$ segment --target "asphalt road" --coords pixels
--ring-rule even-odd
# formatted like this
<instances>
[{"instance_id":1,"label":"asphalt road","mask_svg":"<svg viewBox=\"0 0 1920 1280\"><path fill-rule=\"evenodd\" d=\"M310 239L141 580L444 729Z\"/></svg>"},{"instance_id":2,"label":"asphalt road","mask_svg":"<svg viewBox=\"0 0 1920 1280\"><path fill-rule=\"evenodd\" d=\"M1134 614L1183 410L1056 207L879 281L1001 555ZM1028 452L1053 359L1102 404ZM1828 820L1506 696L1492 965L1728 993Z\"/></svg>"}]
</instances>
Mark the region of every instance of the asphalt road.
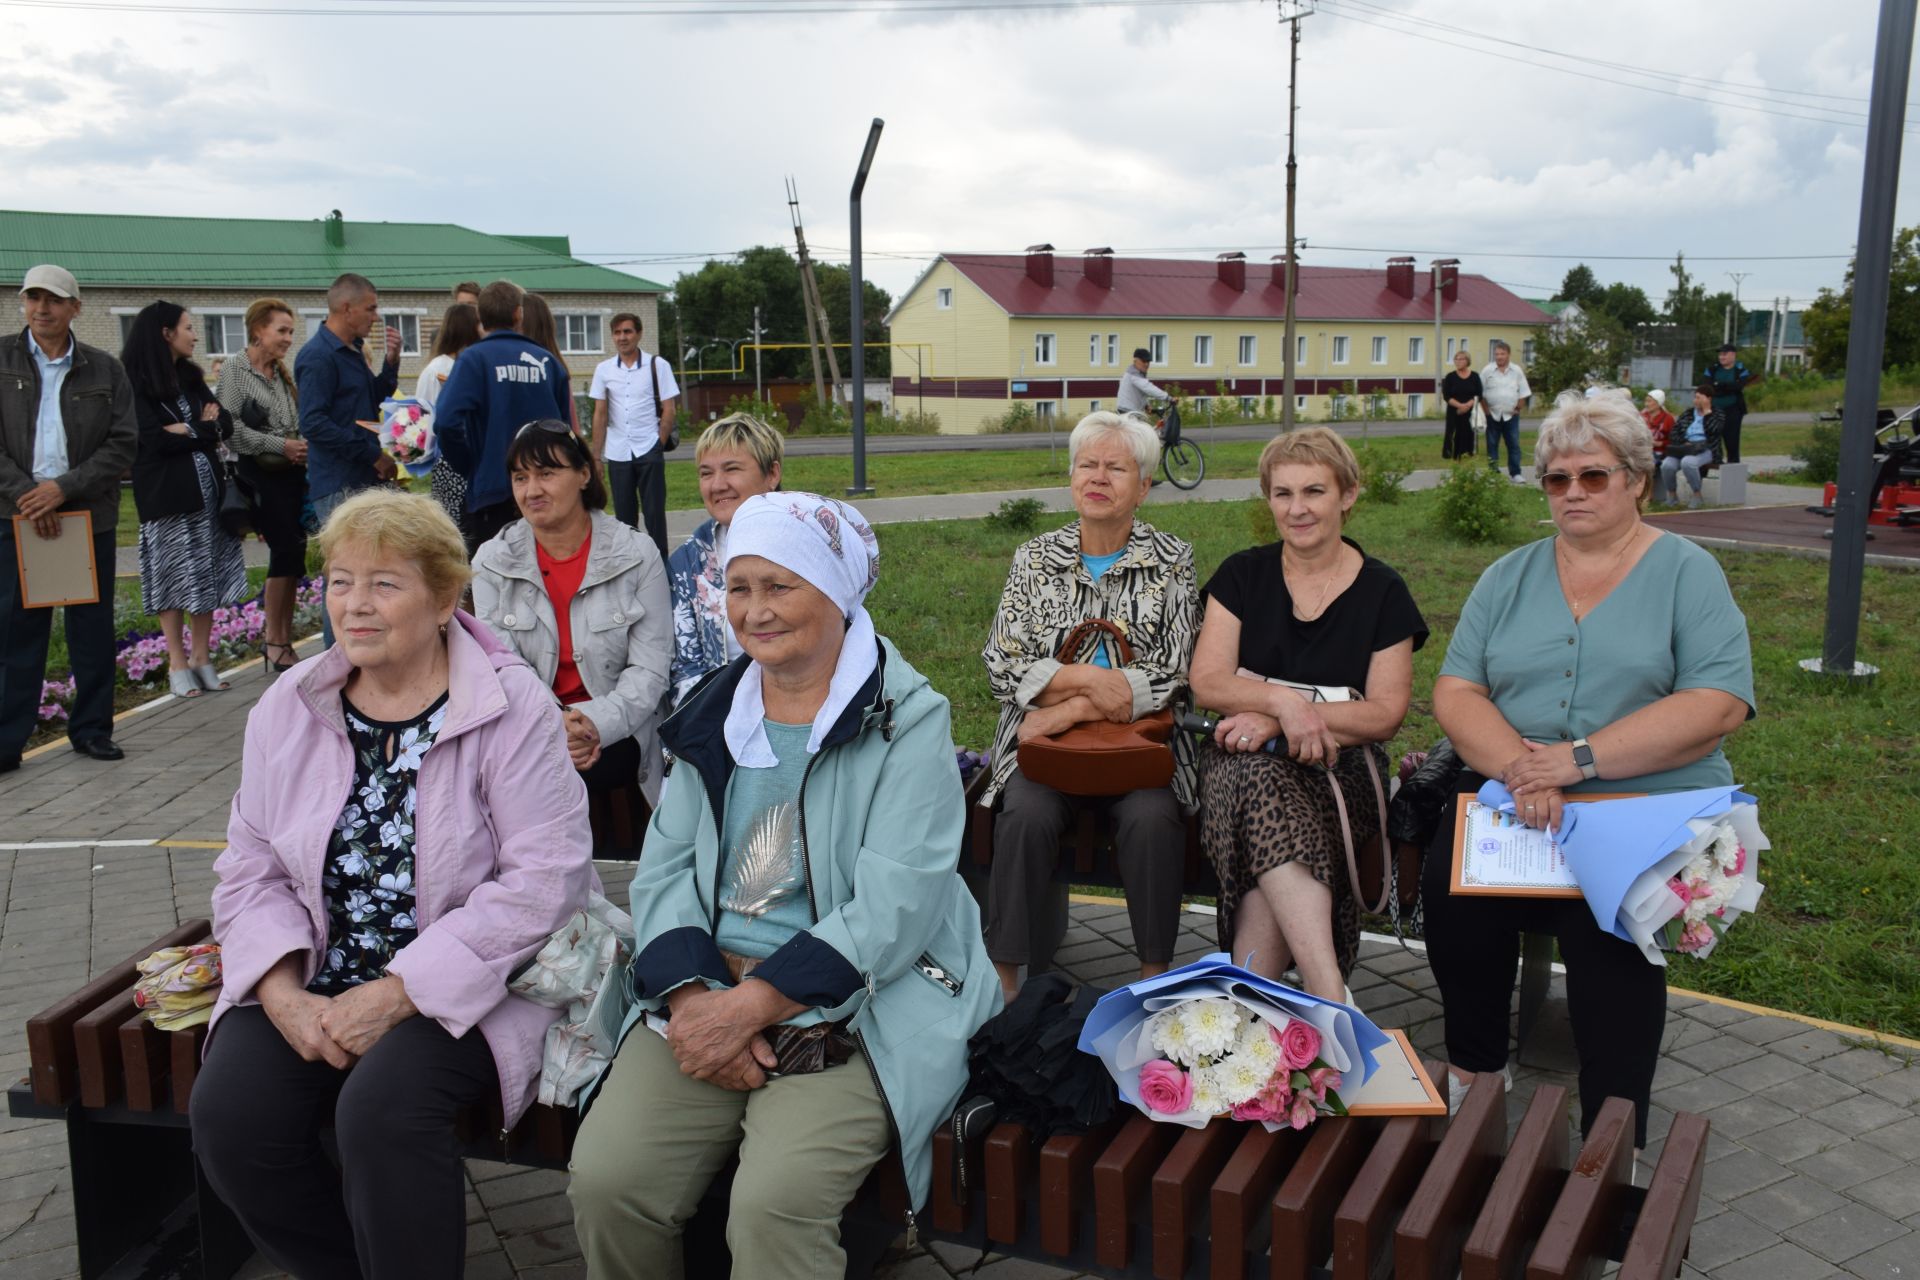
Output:
<instances>
[{"instance_id":1,"label":"asphalt road","mask_svg":"<svg viewBox=\"0 0 1920 1280\"><path fill-rule=\"evenodd\" d=\"M1064 428L1053 433L958 435L875 435L867 437L867 455L931 452L961 452L1064 447L1068 430ZM1350 439L1360 440L1363 430L1371 438L1439 435L1443 426L1439 420L1360 422L1339 423L1339 432ZM1182 429L1202 444L1265 441L1277 432L1271 423ZM786 456L828 456L851 455L851 436L789 436L785 443ZM1744 421L1754 424L1811 421L1811 411L1750 413ZM1538 427L1539 418L1522 418L1523 432Z\"/></svg>"}]
</instances>

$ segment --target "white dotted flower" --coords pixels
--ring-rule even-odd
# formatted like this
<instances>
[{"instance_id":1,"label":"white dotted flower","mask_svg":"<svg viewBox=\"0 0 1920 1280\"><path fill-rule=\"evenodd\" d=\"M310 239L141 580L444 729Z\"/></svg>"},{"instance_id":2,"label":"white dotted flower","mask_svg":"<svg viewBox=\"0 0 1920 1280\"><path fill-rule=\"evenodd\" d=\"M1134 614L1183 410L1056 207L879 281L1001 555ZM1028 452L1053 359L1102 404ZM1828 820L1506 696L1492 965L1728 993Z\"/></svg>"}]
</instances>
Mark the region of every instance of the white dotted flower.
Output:
<instances>
[{"instance_id":1,"label":"white dotted flower","mask_svg":"<svg viewBox=\"0 0 1920 1280\"><path fill-rule=\"evenodd\" d=\"M1250 1100L1257 1095L1271 1076L1271 1068L1263 1070L1247 1053L1237 1052L1211 1071L1225 1103L1231 1107Z\"/></svg>"},{"instance_id":2,"label":"white dotted flower","mask_svg":"<svg viewBox=\"0 0 1920 1280\"><path fill-rule=\"evenodd\" d=\"M1270 1075L1280 1061L1280 1050L1268 1030L1269 1024L1258 1018L1249 1018L1242 1028L1234 1053L1235 1059L1246 1059L1266 1075Z\"/></svg>"},{"instance_id":3,"label":"white dotted flower","mask_svg":"<svg viewBox=\"0 0 1920 1280\"><path fill-rule=\"evenodd\" d=\"M1188 1043L1197 1057L1215 1059L1225 1054L1236 1042L1242 1016L1238 1006L1232 1001L1208 998L1189 1001L1179 1009Z\"/></svg>"},{"instance_id":4,"label":"white dotted flower","mask_svg":"<svg viewBox=\"0 0 1920 1280\"><path fill-rule=\"evenodd\" d=\"M1227 1102L1212 1069L1202 1069L1193 1073L1192 1109L1204 1114L1217 1115L1229 1110L1232 1104Z\"/></svg>"},{"instance_id":5,"label":"white dotted flower","mask_svg":"<svg viewBox=\"0 0 1920 1280\"><path fill-rule=\"evenodd\" d=\"M1155 1051L1184 1066L1192 1065L1193 1055L1183 1024L1176 1009L1155 1014L1150 1023L1151 1044Z\"/></svg>"}]
</instances>

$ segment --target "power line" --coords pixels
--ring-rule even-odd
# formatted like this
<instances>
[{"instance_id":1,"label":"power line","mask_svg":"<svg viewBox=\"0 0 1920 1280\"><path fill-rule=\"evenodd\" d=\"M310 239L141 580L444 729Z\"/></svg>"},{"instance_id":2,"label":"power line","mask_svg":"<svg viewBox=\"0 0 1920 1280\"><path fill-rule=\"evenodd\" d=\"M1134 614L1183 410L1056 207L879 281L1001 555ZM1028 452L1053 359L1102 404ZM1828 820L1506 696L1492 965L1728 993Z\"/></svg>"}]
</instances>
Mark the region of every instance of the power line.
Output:
<instances>
[{"instance_id":1,"label":"power line","mask_svg":"<svg viewBox=\"0 0 1920 1280\"><path fill-rule=\"evenodd\" d=\"M3 7L167 15L380 18L403 17L691 17L763 16L797 17L814 15L1009 12L1174 8L1247 4L1250 0L928 0L902 8L899 0L863 4L856 0L831 0L817 5L808 0L726 0L706 6L691 0L553 0L553 7L527 7L531 0L443 0L444 7L404 7L386 2L372 8L302 7L196 2L136 3L131 0L0 0ZM433 6L437 0L412 0L412 4ZM558 7L563 4L577 6L601 3L606 7Z\"/></svg>"}]
</instances>

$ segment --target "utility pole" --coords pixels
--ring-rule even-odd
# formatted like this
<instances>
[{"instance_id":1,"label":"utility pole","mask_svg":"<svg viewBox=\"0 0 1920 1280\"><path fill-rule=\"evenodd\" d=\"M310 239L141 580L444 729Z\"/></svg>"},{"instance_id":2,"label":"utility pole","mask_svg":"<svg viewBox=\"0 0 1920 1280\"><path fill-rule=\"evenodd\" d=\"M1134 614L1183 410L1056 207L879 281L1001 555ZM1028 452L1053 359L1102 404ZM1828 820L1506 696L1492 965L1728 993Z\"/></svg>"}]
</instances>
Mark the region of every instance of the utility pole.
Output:
<instances>
[{"instance_id":1,"label":"utility pole","mask_svg":"<svg viewBox=\"0 0 1920 1280\"><path fill-rule=\"evenodd\" d=\"M762 341L761 318L761 307L756 303L753 314L753 334L755 365L756 401L764 401L761 345Z\"/></svg>"},{"instance_id":2,"label":"utility pole","mask_svg":"<svg viewBox=\"0 0 1920 1280\"><path fill-rule=\"evenodd\" d=\"M1763 359L1763 372L1771 374L1773 371L1776 331L1779 319L1780 301L1777 297L1772 303L1769 313L1769 320L1765 353Z\"/></svg>"},{"instance_id":3,"label":"utility pole","mask_svg":"<svg viewBox=\"0 0 1920 1280\"><path fill-rule=\"evenodd\" d=\"M1838 466L1829 570L1826 626L1822 657L1800 662L1802 669L1836 679L1865 682L1877 669L1856 659L1863 584L1867 515L1873 475L1873 453L1889 299L1894 220L1916 20L1916 0L1880 0L1856 248L1855 288L1850 318L1840 457Z\"/></svg>"},{"instance_id":4,"label":"utility pole","mask_svg":"<svg viewBox=\"0 0 1920 1280\"><path fill-rule=\"evenodd\" d=\"M1298 290L1298 265L1296 227L1296 170L1297 76L1298 54L1301 37L1300 20L1312 12L1312 4L1288 0L1278 0L1280 20L1290 26L1289 55L1285 230L1286 238L1284 335L1283 346L1283 431L1291 432L1295 427L1297 337L1296 332L1296 297Z\"/></svg>"},{"instance_id":5,"label":"utility pole","mask_svg":"<svg viewBox=\"0 0 1920 1280\"><path fill-rule=\"evenodd\" d=\"M794 181L789 175L786 182L789 199L790 215L796 239L802 290L802 308L806 323L816 399L817 403L825 405L827 401L820 360L820 337L817 330L817 309L811 286L811 271Z\"/></svg>"},{"instance_id":6,"label":"utility pole","mask_svg":"<svg viewBox=\"0 0 1920 1280\"><path fill-rule=\"evenodd\" d=\"M1724 273L1734 281L1733 303L1729 325L1730 336L1723 340L1738 345L1742 329L1742 317L1740 299L1741 282L1752 272L1730 272Z\"/></svg>"},{"instance_id":7,"label":"utility pole","mask_svg":"<svg viewBox=\"0 0 1920 1280\"><path fill-rule=\"evenodd\" d=\"M1443 307L1445 279L1448 267L1457 267L1459 260L1449 258L1435 260L1430 264L1432 293L1434 305L1434 321L1433 354L1435 373L1434 396L1444 404L1442 387L1445 375L1446 360L1443 354Z\"/></svg>"}]
</instances>

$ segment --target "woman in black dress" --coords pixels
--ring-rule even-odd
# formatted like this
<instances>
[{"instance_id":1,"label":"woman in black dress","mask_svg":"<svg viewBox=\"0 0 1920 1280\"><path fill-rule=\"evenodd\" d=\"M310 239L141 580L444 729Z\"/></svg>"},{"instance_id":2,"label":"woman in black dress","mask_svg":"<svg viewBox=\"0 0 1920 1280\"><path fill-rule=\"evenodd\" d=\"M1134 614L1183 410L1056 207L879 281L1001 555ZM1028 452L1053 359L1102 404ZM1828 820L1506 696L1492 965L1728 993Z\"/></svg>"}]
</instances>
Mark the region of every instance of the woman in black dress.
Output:
<instances>
[{"instance_id":1,"label":"woman in black dress","mask_svg":"<svg viewBox=\"0 0 1920 1280\"><path fill-rule=\"evenodd\" d=\"M1200 759L1202 843L1220 879L1219 942L1236 961L1267 977L1295 967L1307 992L1339 1001L1357 955L1359 911L1350 887L1340 813L1332 789L1337 784L1356 848L1378 831L1381 818L1373 774L1385 777L1384 743L1397 732L1410 705L1413 654L1429 632L1402 578L1339 532L1359 490L1359 469L1350 448L1334 431L1318 426L1278 437L1263 450L1258 473L1282 540L1228 557L1205 587L1205 613L1189 673L1195 701L1224 715ZM1358 691L1353 701L1320 701L1274 680ZM1284 741L1272 754L1264 747L1277 736Z\"/></svg>"},{"instance_id":2,"label":"woman in black dress","mask_svg":"<svg viewBox=\"0 0 1920 1280\"><path fill-rule=\"evenodd\" d=\"M1443 444L1443 459L1472 459L1476 450L1476 438L1471 422L1472 409L1483 397L1483 385L1479 374L1471 370L1471 354L1463 348L1454 355L1454 369L1442 382L1442 393L1447 405Z\"/></svg>"}]
</instances>

